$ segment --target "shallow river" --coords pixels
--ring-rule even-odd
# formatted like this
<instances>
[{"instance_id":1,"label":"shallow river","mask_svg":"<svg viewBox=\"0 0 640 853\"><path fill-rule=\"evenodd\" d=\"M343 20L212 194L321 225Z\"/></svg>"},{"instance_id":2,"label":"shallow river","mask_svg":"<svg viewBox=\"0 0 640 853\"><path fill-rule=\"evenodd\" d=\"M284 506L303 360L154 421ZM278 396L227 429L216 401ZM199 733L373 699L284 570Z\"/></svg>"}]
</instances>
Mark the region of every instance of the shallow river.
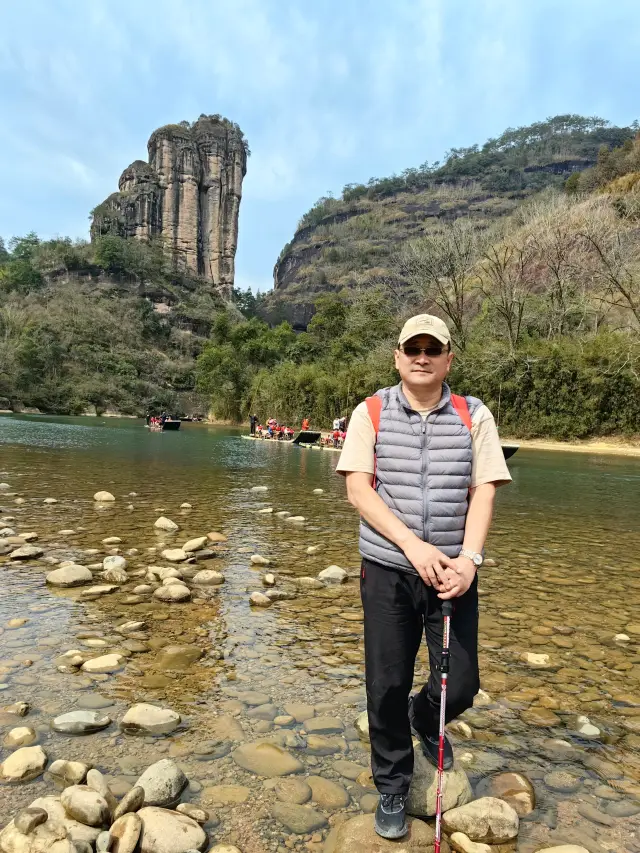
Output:
<instances>
[{"instance_id":1,"label":"shallow river","mask_svg":"<svg viewBox=\"0 0 640 853\"><path fill-rule=\"evenodd\" d=\"M209 837L236 843L244 853L321 849L332 825L373 806L372 791L352 763L368 767L368 755L352 724L364 707L361 620L358 586L357 519L345 498L343 480L334 473L337 454L239 439L240 431L186 423L178 433L148 433L140 421L0 416L0 483L0 524L19 532L36 531L45 559L17 564L0 555L0 683L2 706L21 700L32 705L24 721L0 711L0 738L17 725L32 726L49 759L86 760L106 773L119 797L154 760L175 757L191 782L183 798L210 810ZM487 790L489 775L506 769L527 775L536 790L537 809L522 819L517 849L528 853L553 843L579 842L592 851L640 851L640 557L640 459L521 450L510 462L514 483L500 491L486 555L497 564L480 569L482 695L452 734L459 766L464 767L478 793ZM325 802L320 808L329 825L295 835L272 817L273 783L239 768L230 754L242 742L275 735L304 763L306 773L331 779L348 791L348 805ZM183 603L165 603L134 592L149 565L169 565L159 551L212 531L224 536L209 559L186 567L186 578L202 568L222 571L226 580ZM105 555L125 555L130 580L112 593L93 600L82 599L82 587L59 591L44 584L53 562L71 559L98 572ZM117 724L129 706L144 700L181 713L182 725L168 736L145 738L121 733ZM78 707L102 708L114 723L96 734L75 737L51 731L51 718ZM0 825L36 797L56 792L47 774L29 783L0 787ZM119 651L125 664L111 675L58 670L61 655L72 648L94 656ZM276 572L278 587L296 594L265 609L249 607L249 594L262 588L264 570ZM285 719L292 703L314 706L315 715L338 718L315 739L306 736L305 724ZM300 589L294 579L316 574L333 563L348 569L349 582L320 589ZM173 519L181 529L173 536L153 529L160 514ZM146 622L133 638L115 630L128 619ZM91 496L100 489L114 493L115 503L96 506ZM416 684L428 675L427 657L421 652ZM306 520L292 523L275 514L283 509ZM268 568L250 562L255 553L272 560ZM115 536L123 540L115 546L102 541ZM9 628L9 619L29 620Z\"/></svg>"}]
</instances>

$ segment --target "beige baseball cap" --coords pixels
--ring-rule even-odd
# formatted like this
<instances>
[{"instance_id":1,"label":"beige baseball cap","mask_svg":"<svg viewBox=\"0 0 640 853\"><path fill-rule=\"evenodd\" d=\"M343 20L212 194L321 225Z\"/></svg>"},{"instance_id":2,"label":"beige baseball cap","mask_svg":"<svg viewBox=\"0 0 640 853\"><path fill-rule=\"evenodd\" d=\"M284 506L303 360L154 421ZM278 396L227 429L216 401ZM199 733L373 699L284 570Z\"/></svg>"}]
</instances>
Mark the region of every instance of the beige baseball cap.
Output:
<instances>
[{"instance_id":1,"label":"beige baseball cap","mask_svg":"<svg viewBox=\"0 0 640 853\"><path fill-rule=\"evenodd\" d=\"M439 318L433 315L424 314L420 314L412 317L405 323L401 331L398 342L398 346L401 346L412 338L421 335L430 335L445 345L450 344L450 334L447 325Z\"/></svg>"}]
</instances>

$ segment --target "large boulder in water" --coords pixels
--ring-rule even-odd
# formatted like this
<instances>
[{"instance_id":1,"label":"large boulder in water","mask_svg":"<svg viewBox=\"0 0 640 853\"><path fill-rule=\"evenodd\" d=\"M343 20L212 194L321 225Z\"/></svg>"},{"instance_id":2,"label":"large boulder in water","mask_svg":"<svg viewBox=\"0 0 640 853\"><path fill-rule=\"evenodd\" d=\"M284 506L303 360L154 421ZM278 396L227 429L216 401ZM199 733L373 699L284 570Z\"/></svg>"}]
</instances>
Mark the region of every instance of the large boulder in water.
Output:
<instances>
[{"instance_id":1,"label":"large boulder in water","mask_svg":"<svg viewBox=\"0 0 640 853\"><path fill-rule=\"evenodd\" d=\"M407 818L408 832L403 838L397 840L390 840L384 839L377 835L374 828L374 818L372 814L355 816L332 831L327 839L323 853L433 853L434 837L434 828L420 820ZM441 848L442 853L448 853L449 849L447 842L443 840Z\"/></svg>"},{"instance_id":2,"label":"large boulder in water","mask_svg":"<svg viewBox=\"0 0 640 853\"><path fill-rule=\"evenodd\" d=\"M424 755L418 741L414 738L414 772L407 802L407 812L418 817L434 817L436 812L437 770ZM467 775L463 769L453 769L444 772L443 797L443 811L456 808L469 802L473 797L472 790Z\"/></svg>"}]
</instances>

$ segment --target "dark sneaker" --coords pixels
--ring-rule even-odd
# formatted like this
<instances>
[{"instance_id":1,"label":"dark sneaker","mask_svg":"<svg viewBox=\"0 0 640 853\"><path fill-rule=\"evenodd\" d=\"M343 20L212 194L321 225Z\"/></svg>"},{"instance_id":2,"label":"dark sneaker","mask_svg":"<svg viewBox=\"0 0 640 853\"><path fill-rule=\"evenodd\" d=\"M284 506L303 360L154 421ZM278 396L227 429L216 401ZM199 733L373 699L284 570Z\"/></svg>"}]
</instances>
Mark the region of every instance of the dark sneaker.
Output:
<instances>
[{"instance_id":1,"label":"dark sneaker","mask_svg":"<svg viewBox=\"0 0 640 853\"><path fill-rule=\"evenodd\" d=\"M377 834L386 839L397 839L403 837L409 831L405 819L405 803L408 795L403 794L381 794L379 802L375 814L374 827Z\"/></svg>"},{"instance_id":2,"label":"dark sneaker","mask_svg":"<svg viewBox=\"0 0 640 853\"><path fill-rule=\"evenodd\" d=\"M438 767L439 740L438 736L433 737L423 732L416 726L414 709L413 704L413 697L409 698L409 719L411 727L421 743L423 753L434 766ZM453 747L445 734L444 745L443 769L446 770L453 768Z\"/></svg>"}]
</instances>

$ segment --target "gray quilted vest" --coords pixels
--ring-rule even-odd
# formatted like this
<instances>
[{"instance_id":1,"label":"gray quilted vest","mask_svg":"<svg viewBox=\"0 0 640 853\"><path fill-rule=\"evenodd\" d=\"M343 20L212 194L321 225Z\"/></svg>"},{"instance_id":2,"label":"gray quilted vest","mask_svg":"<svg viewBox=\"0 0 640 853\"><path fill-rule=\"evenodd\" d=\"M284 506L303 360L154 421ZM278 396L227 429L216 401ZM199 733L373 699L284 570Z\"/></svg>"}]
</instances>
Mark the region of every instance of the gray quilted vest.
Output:
<instances>
[{"instance_id":1,"label":"gray quilted vest","mask_svg":"<svg viewBox=\"0 0 640 853\"><path fill-rule=\"evenodd\" d=\"M377 464L374 487L391 511L422 540L436 546L449 557L457 557L463 543L472 465L472 445L470 433L453 406L449 387L444 383L440 403L425 419L408 404L400 384L375 392L382 400L379 430L375 448ZM399 548L361 519L359 549L363 557L383 565L415 573L416 571ZM482 403L478 398L466 397L471 416Z\"/></svg>"}]
</instances>

